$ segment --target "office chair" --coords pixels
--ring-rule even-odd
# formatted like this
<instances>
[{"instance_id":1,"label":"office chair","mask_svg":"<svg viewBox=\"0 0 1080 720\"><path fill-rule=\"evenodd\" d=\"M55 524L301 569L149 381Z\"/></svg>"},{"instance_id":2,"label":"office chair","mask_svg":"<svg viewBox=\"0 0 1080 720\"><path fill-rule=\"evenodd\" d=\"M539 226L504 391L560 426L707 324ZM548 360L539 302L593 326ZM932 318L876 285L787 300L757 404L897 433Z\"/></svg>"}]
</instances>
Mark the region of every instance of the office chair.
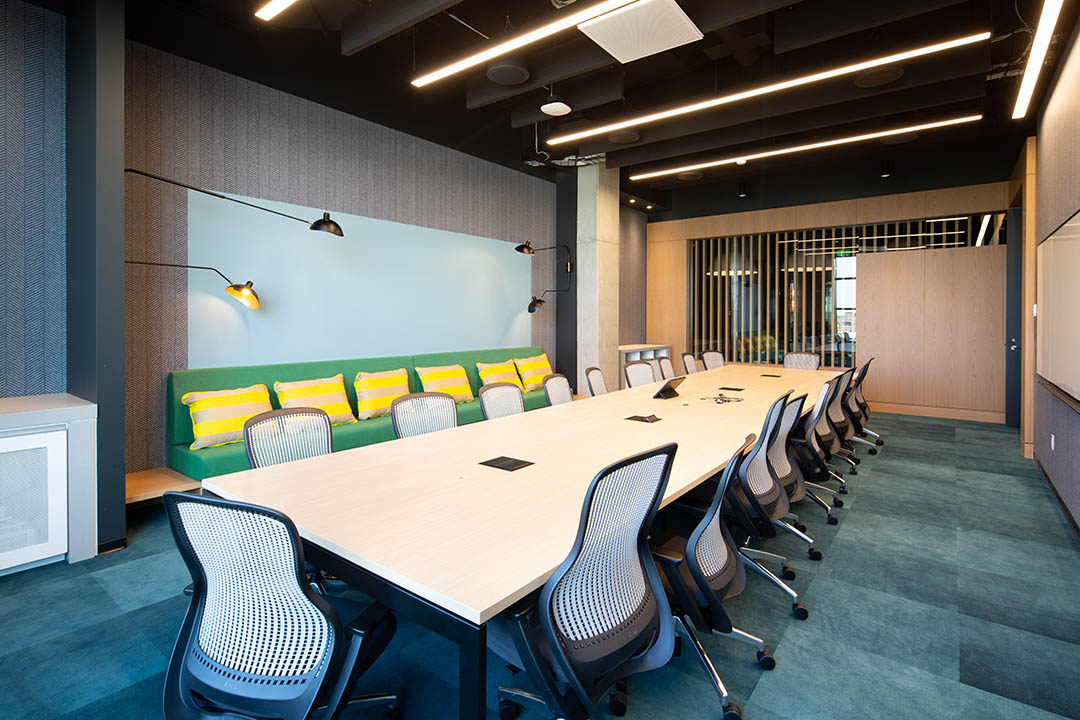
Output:
<instances>
[{"instance_id":1,"label":"office chair","mask_svg":"<svg viewBox=\"0 0 1080 720\"><path fill-rule=\"evenodd\" d=\"M401 438L414 436L456 427L457 423L457 409L453 396L439 392L418 392L397 397L391 402L390 412L396 437Z\"/></svg>"},{"instance_id":2,"label":"office chair","mask_svg":"<svg viewBox=\"0 0 1080 720\"><path fill-rule=\"evenodd\" d=\"M549 406L560 404L568 403L573 401L573 394L567 378L561 374L555 373L544 378L543 385Z\"/></svg>"},{"instance_id":3,"label":"office chair","mask_svg":"<svg viewBox=\"0 0 1080 720\"><path fill-rule=\"evenodd\" d=\"M530 596L488 623L489 648L516 667L525 670L538 694L504 686L498 689L500 720L512 720L520 710L520 700L543 704L548 712L567 720L596 718L598 701L614 687L609 698L611 713L621 716L626 712L626 677L668 664L674 650L676 628L687 630L672 616L663 585L649 551L648 532L663 497L677 445L670 444L627 458L598 472L586 493L577 535L570 553L537 595ZM738 720L738 708L731 703L724 707L726 720Z\"/></svg>"},{"instance_id":4,"label":"office chair","mask_svg":"<svg viewBox=\"0 0 1080 720\"><path fill-rule=\"evenodd\" d=\"M831 457L830 447L833 439L833 431L826 418L829 402L834 393L839 380L839 375L824 383L820 389L814 409L803 422L801 436L793 435L791 439L801 466L807 478L812 481L812 487L832 493L820 484L829 481L839 482L839 494L847 494L848 490L845 478L834 468L828 464Z\"/></svg>"},{"instance_id":5,"label":"office chair","mask_svg":"<svg viewBox=\"0 0 1080 720\"><path fill-rule=\"evenodd\" d=\"M351 696L358 679L382 653L395 633L395 619L388 609L378 604L363 605L315 594L304 581L302 546L295 525L283 514L260 506L169 491L162 496L175 540L194 581L194 592L170 660L164 688L165 720L205 720L212 717L295 720L316 717L337 720L346 707L383 708L387 717L399 717L399 701L396 695Z\"/></svg>"},{"instance_id":6,"label":"office chair","mask_svg":"<svg viewBox=\"0 0 1080 720\"><path fill-rule=\"evenodd\" d=\"M698 372L697 363L695 357L692 353L682 353L682 359L684 366L685 373L690 374Z\"/></svg>"},{"instance_id":7,"label":"office chair","mask_svg":"<svg viewBox=\"0 0 1080 720\"><path fill-rule=\"evenodd\" d=\"M866 435L871 436L877 446L883 446L885 443L881 436L865 427L865 420L870 416L870 407L863 394L862 385L870 365L875 358L871 358L864 366L856 383L853 390L856 404L859 406L863 414L863 429Z\"/></svg>"},{"instance_id":8,"label":"office chair","mask_svg":"<svg viewBox=\"0 0 1080 720\"><path fill-rule=\"evenodd\" d=\"M661 357L658 361L660 371L662 379L667 380L676 376L671 359L668 357Z\"/></svg>"},{"instance_id":9,"label":"office chair","mask_svg":"<svg viewBox=\"0 0 1080 720\"><path fill-rule=\"evenodd\" d=\"M869 454L874 455L878 454L878 446L883 445L884 441L874 433L867 430L865 424L868 413L858 401L858 397L861 392L861 387L872 359L858 368L852 381L851 386L844 397L844 406L845 412L854 429L854 433L850 442L870 447ZM876 438L872 441L866 439L870 433Z\"/></svg>"},{"instance_id":10,"label":"office chair","mask_svg":"<svg viewBox=\"0 0 1080 720\"><path fill-rule=\"evenodd\" d=\"M817 353L807 352L790 352L785 354L783 363L785 368L815 370L819 369L821 364L821 358Z\"/></svg>"},{"instance_id":11,"label":"office chair","mask_svg":"<svg viewBox=\"0 0 1080 720\"><path fill-rule=\"evenodd\" d=\"M249 418L243 424L243 441L249 464L254 469L332 453L331 423L326 412L317 408L292 408L272 410Z\"/></svg>"},{"instance_id":12,"label":"office chair","mask_svg":"<svg viewBox=\"0 0 1080 720\"><path fill-rule=\"evenodd\" d=\"M854 436L854 429L846 414L844 407L844 397L849 387L854 373L854 369L849 369L840 375L836 382L825 413L824 417L831 432L825 448L831 459L836 458L842 459L849 464L849 474L857 475L857 466L861 463L849 439Z\"/></svg>"},{"instance_id":13,"label":"office chair","mask_svg":"<svg viewBox=\"0 0 1080 720\"><path fill-rule=\"evenodd\" d=\"M731 481L750 446L757 438L752 433L730 459L724 469L712 502L688 537L674 536L661 545L652 547L653 556L662 570L675 618L681 620L691 634L698 629L733 638L756 647L758 664L765 670L772 670L776 663L762 639L735 628L723 607L722 602L741 594L746 585L745 564L720 512ZM707 659L698 642L691 642L699 660L704 666ZM713 677L714 684L723 699L727 694L718 677Z\"/></svg>"},{"instance_id":14,"label":"office chair","mask_svg":"<svg viewBox=\"0 0 1080 720\"><path fill-rule=\"evenodd\" d=\"M705 369L710 370L724 367L724 358L721 353L713 351L706 351L702 356Z\"/></svg>"},{"instance_id":15,"label":"office chair","mask_svg":"<svg viewBox=\"0 0 1080 720\"><path fill-rule=\"evenodd\" d=\"M807 395L801 395L788 401L783 410L775 437L769 444L767 455L770 467L787 494L789 505L808 498L825 510L828 524L836 525L838 521L830 506L811 490L815 489L830 494L835 507L843 507L844 503L834 492L822 486L809 487L796 456L796 451L793 445L792 434L802 417L802 412ZM792 515L795 521L793 525L797 530L805 532L805 526L799 520L797 515Z\"/></svg>"},{"instance_id":16,"label":"office chair","mask_svg":"<svg viewBox=\"0 0 1080 720\"><path fill-rule=\"evenodd\" d=\"M624 369L626 382L628 388L632 388L651 383L656 382L653 366L648 361L635 361L626 364Z\"/></svg>"},{"instance_id":17,"label":"office chair","mask_svg":"<svg viewBox=\"0 0 1080 720\"><path fill-rule=\"evenodd\" d=\"M779 528L794 535L807 544L809 558L816 561L822 559L822 554L814 545L814 540L784 520L789 513L788 495L778 477L774 474L768 451L779 432L784 409L792 391L791 389L774 402L767 414L762 434L744 462L740 466L738 474L739 483L736 487L736 495L751 516L751 524L745 529L761 538L775 537L775 528Z\"/></svg>"},{"instance_id":18,"label":"office chair","mask_svg":"<svg viewBox=\"0 0 1080 720\"><path fill-rule=\"evenodd\" d=\"M585 370L585 375L590 395L594 397L608 392L602 371L597 367L590 367Z\"/></svg>"},{"instance_id":19,"label":"office chair","mask_svg":"<svg viewBox=\"0 0 1080 720\"><path fill-rule=\"evenodd\" d=\"M497 382L482 386L477 393L484 419L489 420L524 413L524 403L521 388L514 383L504 382Z\"/></svg>"}]
</instances>

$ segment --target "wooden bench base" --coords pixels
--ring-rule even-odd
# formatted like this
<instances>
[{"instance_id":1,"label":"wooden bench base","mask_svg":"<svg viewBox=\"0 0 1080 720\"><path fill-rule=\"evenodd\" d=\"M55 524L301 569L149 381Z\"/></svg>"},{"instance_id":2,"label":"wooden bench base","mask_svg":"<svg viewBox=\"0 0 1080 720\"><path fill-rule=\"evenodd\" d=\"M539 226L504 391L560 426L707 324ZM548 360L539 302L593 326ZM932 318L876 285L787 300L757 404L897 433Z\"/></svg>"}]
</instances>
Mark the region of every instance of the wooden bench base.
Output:
<instances>
[{"instance_id":1,"label":"wooden bench base","mask_svg":"<svg viewBox=\"0 0 1080 720\"><path fill-rule=\"evenodd\" d=\"M188 492L201 489L201 482L167 467L126 474L126 504L134 503L159 498L167 491Z\"/></svg>"}]
</instances>

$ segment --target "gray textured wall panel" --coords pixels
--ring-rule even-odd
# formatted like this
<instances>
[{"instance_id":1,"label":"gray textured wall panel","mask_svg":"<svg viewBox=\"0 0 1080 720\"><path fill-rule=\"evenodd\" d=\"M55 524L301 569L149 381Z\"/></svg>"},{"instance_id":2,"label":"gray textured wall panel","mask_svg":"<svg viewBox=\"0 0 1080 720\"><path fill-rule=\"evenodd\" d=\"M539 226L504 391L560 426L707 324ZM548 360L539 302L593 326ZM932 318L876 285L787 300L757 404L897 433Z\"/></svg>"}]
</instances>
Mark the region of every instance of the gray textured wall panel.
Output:
<instances>
[{"instance_id":1,"label":"gray textured wall panel","mask_svg":"<svg viewBox=\"0 0 1080 720\"><path fill-rule=\"evenodd\" d=\"M625 207L620 207L620 344L638 344L646 342L646 230L647 218L644 212Z\"/></svg>"},{"instance_id":2,"label":"gray textured wall panel","mask_svg":"<svg viewBox=\"0 0 1080 720\"><path fill-rule=\"evenodd\" d=\"M0 207L0 397L62 392L66 389L66 275L65 22L62 16L16 0L0 0Z\"/></svg>"},{"instance_id":3,"label":"gray textured wall panel","mask_svg":"<svg viewBox=\"0 0 1080 720\"><path fill-rule=\"evenodd\" d=\"M1060 71L1050 91L1039 122L1036 144L1037 161L1036 165L1037 209L1036 220L1038 241L1042 241L1080 209L1080 23L1077 23L1070 46L1069 54L1063 59Z\"/></svg>"},{"instance_id":4,"label":"gray textured wall panel","mask_svg":"<svg viewBox=\"0 0 1080 720\"><path fill-rule=\"evenodd\" d=\"M1080 522L1080 428L1080 415L1037 382L1035 399L1036 407L1036 422L1035 455L1074 519ZM1050 435L1055 435L1055 450L1050 449Z\"/></svg>"},{"instance_id":5,"label":"gray textured wall panel","mask_svg":"<svg viewBox=\"0 0 1080 720\"><path fill-rule=\"evenodd\" d=\"M531 239L537 247L554 244L555 185L139 44L127 44L126 97L126 165L210 189L518 243ZM127 355L128 473L166 464L164 398L168 372L187 367L187 316L185 271L128 266ZM187 258L186 194L147 179L128 175L126 183L127 259L213 265L213 258ZM554 357L554 301L532 317L532 340ZM533 291L537 294L551 287L554 260L545 252L533 262Z\"/></svg>"}]
</instances>

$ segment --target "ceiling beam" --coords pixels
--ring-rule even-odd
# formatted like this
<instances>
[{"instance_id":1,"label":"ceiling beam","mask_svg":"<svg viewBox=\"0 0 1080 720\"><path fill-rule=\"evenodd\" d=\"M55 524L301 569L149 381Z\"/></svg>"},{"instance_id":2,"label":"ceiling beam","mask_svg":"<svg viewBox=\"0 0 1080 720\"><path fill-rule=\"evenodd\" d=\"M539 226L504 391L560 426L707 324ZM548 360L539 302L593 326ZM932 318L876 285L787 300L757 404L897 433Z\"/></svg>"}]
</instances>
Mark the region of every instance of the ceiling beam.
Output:
<instances>
[{"instance_id":1,"label":"ceiling beam","mask_svg":"<svg viewBox=\"0 0 1080 720\"><path fill-rule=\"evenodd\" d=\"M862 122L961 103L968 104L982 100L986 93L985 81L978 77L968 77L875 98L865 98L752 122L608 155L608 168L666 160L668 165L678 165L701 160L700 156L690 159L685 156L709 151L725 155L738 154L737 146L760 143L775 138L813 132L837 126Z\"/></svg>"},{"instance_id":2,"label":"ceiling beam","mask_svg":"<svg viewBox=\"0 0 1080 720\"><path fill-rule=\"evenodd\" d=\"M386 39L458 4L462 0L394 0L390 2L371 2L342 18L341 51L343 55L350 56Z\"/></svg>"},{"instance_id":3,"label":"ceiling beam","mask_svg":"<svg viewBox=\"0 0 1080 720\"><path fill-rule=\"evenodd\" d=\"M842 78L789 91L780 96L766 96L640 127L641 139L631 146L611 144L605 137L587 138L580 143L579 151L582 155L609 151L609 166L613 166L613 158L635 157L630 162L642 162L649 152L631 153L631 149L716 129L858 99L888 94L911 88L969 76L983 77L990 67L989 45L973 45L957 49L948 57L918 59L905 66L905 75L893 83L875 88L859 88L849 79Z\"/></svg>"},{"instance_id":4,"label":"ceiling beam","mask_svg":"<svg viewBox=\"0 0 1080 720\"><path fill-rule=\"evenodd\" d=\"M572 80L556 87L557 94L576 111L596 107L623 99L624 95L624 77L621 68L609 68L598 73L591 74L587 77ZM511 113L511 126L516 129L552 119L540 111L539 107L547 96L545 92L536 96L513 109Z\"/></svg>"},{"instance_id":5,"label":"ceiling beam","mask_svg":"<svg viewBox=\"0 0 1080 720\"><path fill-rule=\"evenodd\" d=\"M491 82L481 74L469 83L466 95L466 108L474 109L525 93L546 85L597 70L618 63L614 58L586 37L579 35L570 40L534 53L528 60L531 75L528 82L514 86L503 86ZM749 0L742 2L716 2L712 0L682 0L683 8L702 32L707 33L801 2L801 0Z\"/></svg>"},{"instance_id":6,"label":"ceiling beam","mask_svg":"<svg viewBox=\"0 0 1080 720\"><path fill-rule=\"evenodd\" d=\"M900 2L875 3L864 0L831 0L826 4L796 7L786 12L778 13L774 19L774 51L779 54L787 52L920 15L963 3L968 0L904 0Z\"/></svg>"}]
</instances>

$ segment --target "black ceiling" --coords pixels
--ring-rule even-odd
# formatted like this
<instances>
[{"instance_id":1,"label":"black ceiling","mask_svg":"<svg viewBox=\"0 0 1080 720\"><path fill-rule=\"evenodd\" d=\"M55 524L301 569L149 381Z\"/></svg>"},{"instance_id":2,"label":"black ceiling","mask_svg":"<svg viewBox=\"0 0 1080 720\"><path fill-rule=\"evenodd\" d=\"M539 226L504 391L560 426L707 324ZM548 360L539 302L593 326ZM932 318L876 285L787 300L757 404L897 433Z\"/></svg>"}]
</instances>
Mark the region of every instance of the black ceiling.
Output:
<instances>
[{"instance_id":1,"label":"black ceiling","mask_svg":"<svg viewBox=\"0 0 1080 720\"><path fill-rule=\"evenodd\" d=\"M641 127L637 143L617 145L602 136L548 149L554 157L606 153L607 166L623 168L623 189L670 207L671 192L694 186L722 185L741 175L751 178L786 168L828 167L830 162L858 155L834 150L767 160L749 169L731 166L709 170L696 180L627 181L632 170L653 169L974 113L985 114L983 123L927 133L899 146L873 142L861 153L875 162L892 157L911 172L939 172L943 160L983 168L987 152L1013 160L1023 138L1034 132L1033 112L1022 122L1009 119L1030 37L1023 25L1035 26L1042 0L988 0L678 0L705 35L701 41L622 65L576 30L566 31L524 50L531 78L519 86L495 85L479 70L418 89L409 84L416 75L479 50L503 35L508 17L516 33L593 3L582 0L559 11L547 0L301 0L268 24L252 15L266 0L140 0L126 5L129 38L525 172L552 178L551 168L525 165L549 136L691 101L987 30L994 40L904 62L901 76L875 88L848 76ZM559 120L541 119L538 109L550 80L577 111ZM1073 16L1062 19L1049 57L1054 62L1071 30ZM1036 93L1035 108L1054 68L1051 62Z\"/></svg>"}]
</instances>

